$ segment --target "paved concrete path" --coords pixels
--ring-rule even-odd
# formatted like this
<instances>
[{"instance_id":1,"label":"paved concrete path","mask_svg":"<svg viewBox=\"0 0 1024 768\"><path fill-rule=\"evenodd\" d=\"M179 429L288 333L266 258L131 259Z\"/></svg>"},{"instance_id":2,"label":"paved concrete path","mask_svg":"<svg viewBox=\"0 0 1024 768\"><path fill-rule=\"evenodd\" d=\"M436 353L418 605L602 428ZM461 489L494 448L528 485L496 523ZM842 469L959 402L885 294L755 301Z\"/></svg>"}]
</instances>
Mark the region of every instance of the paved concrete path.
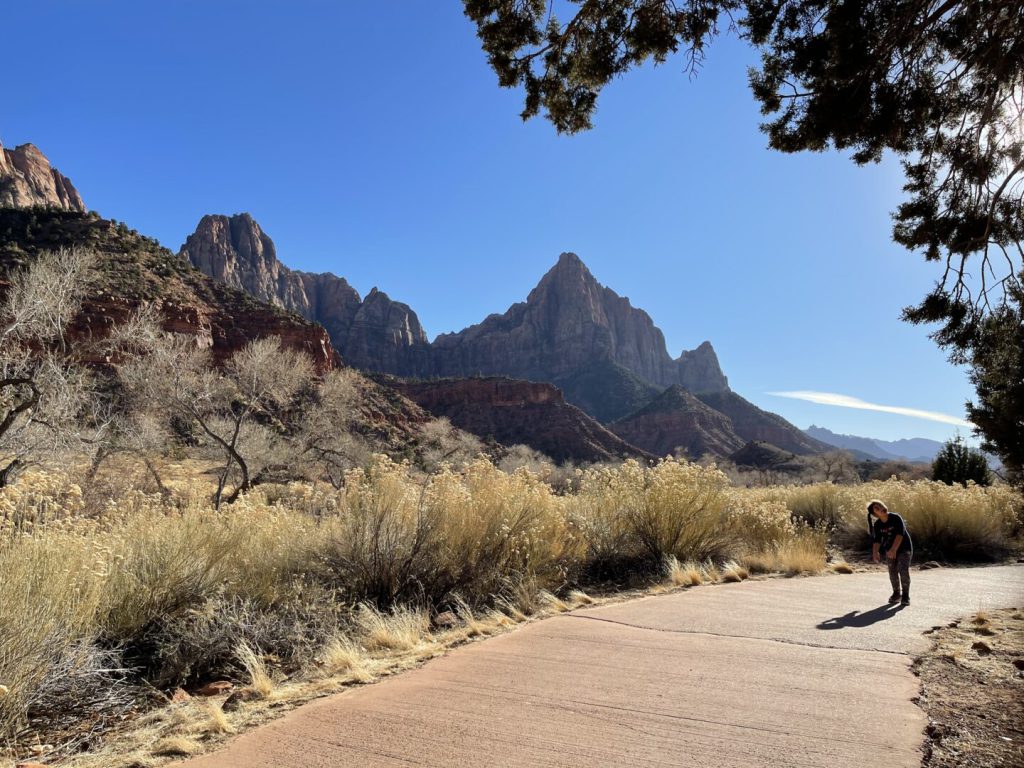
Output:
<instances>
[{"instance_id":1,"label":"paved concrete path","mask_svg":"<svg viewBox=\"0 0 1024 768\"><path fill-rule=\"evenodd\" d=\"M919 767L925 715L911 702L919 687L910 670L912 655L929 647L924 631L976 610L1024 606L1024 566L912 572L913 606L902 610L883 605L890 591L885 572L710 586L559 616L459 649L416 670L306 705L277 721L239 737L220 752L186 762L188 768L288 768L360 766L629 766L703 766L709 768L839 766Z\"/></svg>"}]
</instances>

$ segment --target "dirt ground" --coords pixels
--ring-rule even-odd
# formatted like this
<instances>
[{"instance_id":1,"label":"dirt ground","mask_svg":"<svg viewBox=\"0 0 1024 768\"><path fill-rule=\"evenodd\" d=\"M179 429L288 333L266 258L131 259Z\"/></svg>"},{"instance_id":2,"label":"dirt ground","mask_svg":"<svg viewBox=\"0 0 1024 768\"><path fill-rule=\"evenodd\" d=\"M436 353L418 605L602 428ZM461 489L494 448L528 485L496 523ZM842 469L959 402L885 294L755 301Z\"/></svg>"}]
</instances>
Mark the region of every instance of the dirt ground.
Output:
<instances>
[{"instance_id":1,"label":"dirt ground","mask_svg":"<svg viewBox=\"0 0 1024 768\"><path fill-rule=\"evenodd\" d=\"M1024 766L1024 610L1018 608L979 613L930 631L935 645L930 651L915 662L914 669L921 681L922 691L919 703L929 717L923 765L929 768L1007 768Z\"/></svg>"}]
</instances>

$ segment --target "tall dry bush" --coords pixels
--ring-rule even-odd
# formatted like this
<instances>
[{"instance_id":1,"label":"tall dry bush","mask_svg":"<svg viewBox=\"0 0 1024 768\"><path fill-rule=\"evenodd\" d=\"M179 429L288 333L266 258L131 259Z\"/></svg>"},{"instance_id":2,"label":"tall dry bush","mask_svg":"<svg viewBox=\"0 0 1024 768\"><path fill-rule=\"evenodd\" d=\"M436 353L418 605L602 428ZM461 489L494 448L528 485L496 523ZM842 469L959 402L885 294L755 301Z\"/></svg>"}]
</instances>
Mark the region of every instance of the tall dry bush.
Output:
<instances>
[{"instance_id":1,"label":"tall dry bush","mask_svg":"<svg viewBox=\"0 0 1024 768\"><path fill-rule=\"evenodd\" d=\"M901 514L906 521L917 553L922 557L951 561L986 561L1000 558L1020 544L1024 504L1021 495L1008 486L983 487L970 484L966 486L948 486L940 482L924 480L908 483L891 480L864 484L857 495L847 492L847 509L852 510L850 529L852 533L858 529L865 531L864 538L856 536L866 548L866 502L872 498L881 498L892 511Z\"/></svg>"},{"instance_id":2,"label":"tall dry bush","mask_svg":"<svg viewBox=\"0 0 1024 768\"><path fill-rule=\"evenodd\" d=\"M107 639L120 643L135 639L152 625L202 603L217 594L232 581L233 558L238 556L249 533L232 518L221 518L212 513L189 511L182 515L145 514L126 521L113 536L116 550L111 557L113 566L104 586L104 599L100 605L97 621Z\"/></svg>"},{"instance_id":3,"label":"tall dry bush","mask_svg":"<svg viewBox=\"0 0 1024 768\"><path fill-rule=\"evenodd\" d=\"M459 592L472 603L500 593L510 581L535 581L545 588L560 587L568 566L577 555L577 539L566 524L563 499L555 495L550 486L526 467L507 474L484 459L477 459L461 472L443 471L433 476L425 496L425 504L441 522L438 567L442 578L436 589L446 593Z\"/></svg>"},{"instance_id":4,"label":"tall dry bush","mask_svg":"<svg viewBox=\"0 0 1024 768\"><path fill-rule=\"evenodd\" d=\"M646 563L649 568L659 569L666 557L673 556L682 561L727 557L735 546L734 535L728 524L727 505L727 477L717 469L670 458L647 468L632 460L615 467L602 467L579 472L575 492L567 498L570 520L582 531L591 568L607 574L617 564Z\"/></svg>"},{"instance_id":5,"label":"tall dry bush","mask_svg":"<svg viewBox=\"0 0 1024 768\"><path fill-rule=\"evenodd\" d=\"M121 691L118 654L102 650L94 643L97 633L95 614L104 597L103 587L109 563L109 550L99 539L56 530L46 537L12 537L0 540L0 683L8 689L0 699L0 738L13 739L28 726L28 713L42 723L63 721L71 711L98 717L124 705L130 698Z\"/></svg>"},{"instance_id":6,"label":"tall dry bush","mask_svg":"<svg viewBox=\"0 0 1024 768\"><path fill-rule=\"evenodd\" d=\"M866 518L866 504L873 498L883 499L891 511L901 514L907 522L918 557L955 561L990 561L1001 557L1021 546L1024 499L1009 486L951 486L927 480L909 482L891 479L854 485L819 484L799 487L783 487L746 492L753 498L783 503L798 517L810 521L827 523L831 531L832 542L844 548L865 552L870 549Z\"/></svg>"},{"instance_id":7,"label":"tall dry bush","mask_svg":"<svg viewBox=\"0 0 1024 768\"><path fill-rule=\"evenodd\" d=\"M477 459L459 471L445 467L424 483L412 480L408 468L379 455L368 468L350 471L336 516L325 523L331 530L331 544L325 558L339 588L352 600L371 602L383 606L414 601L438 606L458 593L475 603L497 594L508 580L535 577L552 584L561 576L571 543L561 510L561 501L543 481L525 470L506 475L484 459Z\"/></svg>"},{"instance_id":8,"label":"tall dry bush","mask_svg":"<svg viewBox=\"0 0 1024 768\"><path fill-rule=\"evenodd\" d=\"M847 488L835 485L830 482L794 487L786 496L788 507L795 518L813 527L823 527L831 531L837 530L846 523L846 508L844 504L844 498Z\"/></svg>"}]
</instances>

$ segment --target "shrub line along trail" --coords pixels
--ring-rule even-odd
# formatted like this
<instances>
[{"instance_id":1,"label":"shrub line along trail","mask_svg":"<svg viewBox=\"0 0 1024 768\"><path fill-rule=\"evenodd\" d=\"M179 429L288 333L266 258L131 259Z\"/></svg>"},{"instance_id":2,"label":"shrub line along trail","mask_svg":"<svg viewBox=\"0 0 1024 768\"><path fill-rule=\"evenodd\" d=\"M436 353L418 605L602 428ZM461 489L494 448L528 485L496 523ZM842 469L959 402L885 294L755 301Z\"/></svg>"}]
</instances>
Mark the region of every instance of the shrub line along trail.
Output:
<instances>
[{"instance_id":1,"label":"shrub line along trail","mask_svg":"<svg viewBox=\"0 0 1024 768\"><path fill-rule=\"evenodd\" d=\"M889 591L888 575L881 571L844 576L724 584L579 611L531 624L513 632L461 648L414 671L303 706L279 720L238 738L221 751L185 762L187 768L263 768L420 765L437 766L647 766L700 765L722 768L858 765L891 768L920 766L926 715L912 702L920 687L911 671L912 656L929 648L928 630L975 611L1024 605L1024 566L913 571L912 608L882 608Z\"/></svg>"}]
</instances>

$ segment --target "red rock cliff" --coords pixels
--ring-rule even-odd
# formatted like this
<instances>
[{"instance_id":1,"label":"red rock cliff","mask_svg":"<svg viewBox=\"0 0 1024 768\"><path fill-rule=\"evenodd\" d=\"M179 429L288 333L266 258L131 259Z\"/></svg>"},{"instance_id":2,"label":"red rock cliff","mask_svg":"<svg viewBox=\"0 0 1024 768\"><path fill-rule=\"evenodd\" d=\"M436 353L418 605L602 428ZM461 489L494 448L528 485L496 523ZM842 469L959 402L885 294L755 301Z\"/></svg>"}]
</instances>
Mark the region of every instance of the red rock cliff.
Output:
<instances>
[{"instance_id":1,"label":"red rock cliff","mask_svg":"<svg viewBox=\"0 0 1024 768\"><path fill-rule=\"evenodd\" d=\"M71 182L54 168L38 148L31 144L23 144L12 150L0 147L0 208L21 208L42 207L81 212L86 211L83 200Z\"/></svg>"}]
</instances>

